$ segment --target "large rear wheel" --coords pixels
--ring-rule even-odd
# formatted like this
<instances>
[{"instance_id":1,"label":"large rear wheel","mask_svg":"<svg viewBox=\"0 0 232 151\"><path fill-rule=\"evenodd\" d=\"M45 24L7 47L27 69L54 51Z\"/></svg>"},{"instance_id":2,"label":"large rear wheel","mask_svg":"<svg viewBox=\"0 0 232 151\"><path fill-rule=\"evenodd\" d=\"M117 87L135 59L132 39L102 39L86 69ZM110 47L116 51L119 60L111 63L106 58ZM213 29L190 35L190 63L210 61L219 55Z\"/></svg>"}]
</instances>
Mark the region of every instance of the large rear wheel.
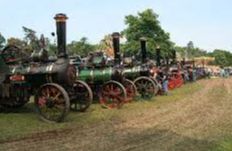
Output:
<instances>
[{"instance_id":1,"label":"large rear wheel","mask_svg":"<svg viewBox=\"0 0 232 151\"><path fill-rule=\"evenodd\" d=\"M62 87L57 84L50 83L48 84L42 85L38 91L38 92L35 98L35 103L36 109L41 119L46 121L53 122L62 122L67 114L68 114L70 106L70 102L69 97L66 91Z\"/></svg>"},{"instance_id":2,"label":"large rear wheel","mask_svg":"<svg viewBox=\"0 0 232 151\"><path fill-rule=\"evenodd\" d=\"M118 82L114 81L110 81L106 83L105 83L102 87L99 98L100 98L100 102L103 107L106 108L121 108L126 99L127 99L126 90L123 85Z\"/></svg>"},{"instance_id":3,"label":"large rear wheel","mask_svg":"<svg viewBox=\"0 0 232 151\"><path fill-rule=\"evenodd\" d=\"M134 82L134 83L137 89L137 91L140 97L144 99L151 99L157 92L157 88L155 84L152 79L151 79L147 77L141 77L137 78Z\"/></svg>"}]
</instances>

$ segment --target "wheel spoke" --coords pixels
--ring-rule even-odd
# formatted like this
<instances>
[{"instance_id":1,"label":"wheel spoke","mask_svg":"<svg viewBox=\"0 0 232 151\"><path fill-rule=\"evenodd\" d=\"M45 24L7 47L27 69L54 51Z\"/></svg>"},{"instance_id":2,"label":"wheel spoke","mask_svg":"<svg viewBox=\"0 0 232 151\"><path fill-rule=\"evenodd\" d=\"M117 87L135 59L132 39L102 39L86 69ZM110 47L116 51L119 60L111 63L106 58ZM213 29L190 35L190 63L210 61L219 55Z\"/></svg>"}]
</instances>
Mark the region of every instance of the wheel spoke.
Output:
<instances>
[{"instance_id":1,"label":"wheel spoke","mask_svg":"<svg viewBox=\"0 0 232 151\"><path fill-rule=\"evenodd\" d=\"M58 92L54 98L53 97L53 101L57 100L60 95L61 97L61 92Z\"/></svg>"},{"instance_id":2,"label":"wheel spoke","mask_svg":"<svg viewBox=\"0 0 232 151\"><path fill-rule=\"evenodd\" d=\"M122 90L119 88L115 89L112 93L114 93L115 96L117 96L121 94L122 94Z\"/></svg>"},{"instance_id":3,"label":"wheel spoke","mask_svg":"<svg viewBox=\"0 0 232 151\"><path fill-rule=\"evenodd\" d=\"M46 89L46 97L49 98L50 96L50 91L48 86Z\"/></svg>"}]
</instances>

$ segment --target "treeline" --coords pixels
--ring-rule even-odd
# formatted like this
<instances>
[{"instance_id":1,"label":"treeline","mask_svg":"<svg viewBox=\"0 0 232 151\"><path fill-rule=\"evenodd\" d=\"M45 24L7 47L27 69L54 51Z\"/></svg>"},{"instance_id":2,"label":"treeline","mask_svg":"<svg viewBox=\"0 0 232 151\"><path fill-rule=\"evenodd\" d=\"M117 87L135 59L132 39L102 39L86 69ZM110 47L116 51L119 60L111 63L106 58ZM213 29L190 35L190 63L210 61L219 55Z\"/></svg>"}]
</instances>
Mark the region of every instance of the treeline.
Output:
<instances>
[{"instance_id":1,"label":"treeline","mask_svg":"<svg viewBox=\"0 0 232 151\"><path fill-rule=\"evenodd\" d=\"M178 57L183 58L191 58L203 56L208 56L215 57L213 64L223 66L232 66L232 55L229 51L216 49L212 52L208 52L199 48L195 47L191 40L186 46L176 46L175 43L170 40L170 34L162 28L158 19L159 16L152 9L148 9L135 15L131 15L125 16L125 21L126 27L121 33L122 37L127 40L121 46L122 51L125 56L140 55L140 46L139 39L144 36L147 40L148 52L150 58L152 59L156 58L155 53L157 47L161 47L161 54L162 58L169 58L173 55L171 50L176 49ZM71 41L67 46L70 55L75 55L86 56L89 52L96 51L105 51L108 55L112 56L113 54L111 34L107 34L98 44L92 44L88 42L88 38L84 37L79 40ZM12 44L22 48L29 53L36 49L40 49L41 45L40 38L37 37L36 32L23 26L24 37L23 39L15 38L10 38L6 40L1 34L0 37L0 48L2 48L7 44ZM49 54L54 55L56 51L56 42L52 41L44 36L44 41Z\"/></svg>"}]
</instances>

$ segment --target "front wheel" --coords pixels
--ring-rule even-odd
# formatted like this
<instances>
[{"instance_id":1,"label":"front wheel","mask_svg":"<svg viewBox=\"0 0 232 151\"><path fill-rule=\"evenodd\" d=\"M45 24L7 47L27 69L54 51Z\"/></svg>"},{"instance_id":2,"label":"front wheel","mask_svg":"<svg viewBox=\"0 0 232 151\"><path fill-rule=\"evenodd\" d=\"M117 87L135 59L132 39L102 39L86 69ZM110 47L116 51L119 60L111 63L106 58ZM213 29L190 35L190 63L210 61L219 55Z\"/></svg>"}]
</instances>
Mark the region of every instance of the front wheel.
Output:
<instances>
[{"instance_id":1,"label":"front wheel","mask_svg":"<svg viewBox=\"0 0 232 151\"><path fill-rule=\"evenodd\" d=\"M85 82L78 80L74 83L73 90L74 88L75 98L76 99L71 100L71 110L76 111L83 112L87 110L92 103L93 99L93 94L91 89Z\"/></svg>"},{"instance_id":2,"label":"front wheel","mask_svg":"<svg viewBox=\"0 0 232 151\"><path fill-rule=\"evenodd\" d=\"M114 81L109 81L102 86L99 98L100 98L100 104L105 108L121 108L123 104L127 98L126 91L123 85L118 82Z\"/></svg>"},{"instance_id":3,"label":"front wheel","mask_svg":"<svg viewBox=\"0 0 232 151\"><path fill-rule=\"evenodd\" d=\"M51 122L62 122L67 114L68 114L70 106L70 102L69 97L66 91L62 87L57 84L50 83L48 84L42 85L38 91L35 98L35 103L36 109L38 113L40 118L43 120Z\"/></svg>"}]
</instances>

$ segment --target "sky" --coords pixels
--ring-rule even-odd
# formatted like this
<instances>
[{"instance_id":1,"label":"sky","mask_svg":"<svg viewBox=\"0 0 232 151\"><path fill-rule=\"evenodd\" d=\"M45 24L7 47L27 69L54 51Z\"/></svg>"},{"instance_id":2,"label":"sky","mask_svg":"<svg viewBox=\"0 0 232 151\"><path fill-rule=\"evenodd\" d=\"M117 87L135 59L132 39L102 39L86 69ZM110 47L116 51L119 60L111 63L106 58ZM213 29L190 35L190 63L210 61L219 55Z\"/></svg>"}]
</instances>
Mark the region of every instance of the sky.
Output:
<instances>
[{"instance_id":1,"label":"sky","mask_svg":"<svg viewBox=\"0 0 232 151\"><path fill-rule=\"evenodd\" d=\"M126 28L124 21L126 15L136 15L137 13L149 8L153 9L155 13L159 14L159 20L164 30L170 33L171 40L180 46L186 46L189 41L193 41L194 45L208 51L211 51L215 49L224 49L232 52L232 1L230 0L149 0L38 0L0 0L1 9L0 10L0 31L5 38L14 37L23 38L22 26L28 27L34 30L39 34L45 34L46 37L51 37L50 33L55 31L55 24L53 18L56 13L65 13L69 18L67 25L67 38L69 42L73 40L78 40L83 36L88 37L89 43L97 43L107 34L114 32L121 31Z\"/></svg>"}]
</instances>

